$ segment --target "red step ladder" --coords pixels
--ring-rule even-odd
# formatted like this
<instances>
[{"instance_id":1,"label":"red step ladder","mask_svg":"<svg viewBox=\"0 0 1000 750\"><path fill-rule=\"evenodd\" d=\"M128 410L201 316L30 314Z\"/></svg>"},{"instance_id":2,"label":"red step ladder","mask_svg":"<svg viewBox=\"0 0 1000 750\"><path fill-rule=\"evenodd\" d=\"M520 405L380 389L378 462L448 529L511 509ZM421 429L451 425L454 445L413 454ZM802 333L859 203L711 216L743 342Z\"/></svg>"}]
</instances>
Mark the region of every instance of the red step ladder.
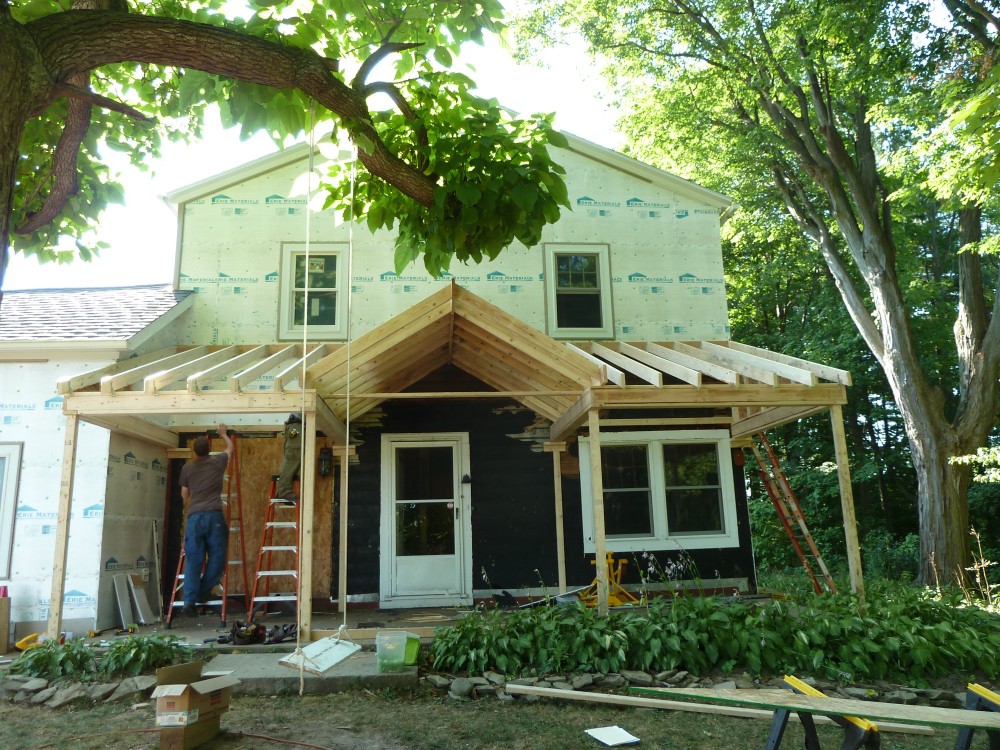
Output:
<instances>
[{"instance_id":1,"label":"red step ladder","mask_svg":"<svg viewBox=\"0 0 1000 750\"><path fill-rule=\"evenodd\" d=\"M267 507L252 594L249 601L248 619L251 623L258 613L265 613L270 604L291 602L297 612L300 558L299 553L299 505L276 497L277 476L272 476ZM274 556L279 556L284 565L276 568ZM279 590L272 592L272 581Z\"/></svg>"},{"instance_id":2,"label":"red step ladder","mask_svg":"<svg viewBox=\"0 0 1000 750\"><path fill-rule=\"evenodd\" d=\"M222 627L227 624L229 601L229 585L231 572L234 567L242 577L244 605L245 611L249 612L249 589L246 566L246 550L242 522L242 500L239 456L236 434L229 433L233 444L233 452L227 466L222 495L225 514L230 533L227 549L227 561L220 584L222 591L220 598L199 603L198 607L220 606L220 620ZM186 557L183 543L185 530L182 525L181 536L181 549L165 622L167 629L171 628L175 607L183 608L183 586ZM239 557L235 558L232 554L238 549Z\"/></svg>"},{"instance_id":3,"label":"red step ladder","mask_svg":"<svg viewBox=\"0 0 1000 750\"><path fill-rule=\"evenodd\" d=\"M808 528L804 514L772 447L762 431L755 436L756 440L751 442L751 448L759 466L759 475L777 512L778 517L792 544L816 593L823 593L823 585L830 593L835 593L837 588ZM766 460L761 450L767 455Z\"/></svg>"}]
</instances>

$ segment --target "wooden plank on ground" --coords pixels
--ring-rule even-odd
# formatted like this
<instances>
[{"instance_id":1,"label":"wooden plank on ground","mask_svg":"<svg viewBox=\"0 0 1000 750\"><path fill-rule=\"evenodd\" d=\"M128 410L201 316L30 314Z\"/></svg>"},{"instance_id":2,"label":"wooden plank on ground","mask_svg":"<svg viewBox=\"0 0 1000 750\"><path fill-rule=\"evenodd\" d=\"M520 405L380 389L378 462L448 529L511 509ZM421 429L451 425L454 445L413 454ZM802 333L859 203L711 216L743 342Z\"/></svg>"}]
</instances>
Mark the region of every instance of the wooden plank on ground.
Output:
<instances>
[{"instance_id":1,"label":"wooden plank on ground","mask_svg":"<svg viewBox=\"0 0 1000 750\"><path fill-rule=\"evenodd\" d=\"M772 711L764 709L714 705L687 701L674 701L641 696L598 693L513 684L509 683L505 687L506 692L515 695L526 695L616 705L719 715L734 717L770 720L773 715ZM934 735L936 731L932 727L910 724L898 724L890 722L879 724L879 731L924 735ZM818 714L814 719L816 723L827 724L834 724L833 720ZM791 719L798 721L798 715L792 714Z\"/></svg>"},{"instance_id":2,"label":"wooden plank on ground","mask_svg":"<svg viewBox=\"0 0 1000 750\"><path fill-rule=\"evenodd\" d=\"M736 689L659 687L634 689L645 695L660 694L673 697L731 706L758 707L774 710L779 709L830 716L858 716L877 721L881 727L882 721L952 727L965 727L988 730L1000 730L1000 714L962 709L955 709L885 703L851 699L806 696L779 689L740 690Z\"/></svg>"}]
</instances>

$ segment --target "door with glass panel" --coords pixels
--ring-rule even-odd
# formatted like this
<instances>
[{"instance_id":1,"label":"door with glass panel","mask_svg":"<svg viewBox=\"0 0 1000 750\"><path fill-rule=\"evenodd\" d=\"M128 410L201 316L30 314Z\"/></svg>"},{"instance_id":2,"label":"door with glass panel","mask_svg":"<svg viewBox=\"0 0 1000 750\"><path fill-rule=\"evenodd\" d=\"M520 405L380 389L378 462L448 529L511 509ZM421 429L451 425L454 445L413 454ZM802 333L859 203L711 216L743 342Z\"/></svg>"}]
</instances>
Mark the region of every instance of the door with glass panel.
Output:
<instances>
[{"instance_id":1,"label":"door with glass panel","mask_svg":"<svg viewBox=\"0 0 1000 750\"><path fill-rule=\"evenodd\" d=\"M462 480L468 477L468 435L464 433L410 435L384 435L382 439L382 460L381 603L387 607L436 606L472 604L471 551L471 482Z\"/></svg>"}]
</instances>

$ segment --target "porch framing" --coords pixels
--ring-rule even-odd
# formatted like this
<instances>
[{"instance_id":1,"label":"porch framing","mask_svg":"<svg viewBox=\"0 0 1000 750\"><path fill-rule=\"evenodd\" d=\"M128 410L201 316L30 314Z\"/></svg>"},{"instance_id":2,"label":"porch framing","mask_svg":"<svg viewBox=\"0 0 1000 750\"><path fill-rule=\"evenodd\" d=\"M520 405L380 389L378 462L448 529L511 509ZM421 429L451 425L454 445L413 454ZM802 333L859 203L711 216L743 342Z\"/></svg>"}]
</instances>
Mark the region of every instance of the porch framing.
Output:
<instances>
[{"instance_id":1,"label":"porch framing","mask_svg":"<svg viewBox=\"0 0 1000 750\"><path fill-rule=\"evenodd\" d=\"M560 591L565 589L565 544L562 534L560 455L582 430L589 431L596 560L603 560L605 549L600 433L620 426L728 429L735 448L752 435L829 409L831 417L852 590L862 595L864 591L842 413L849 372L730 341L565 343L549 337L452 282L396 317L347 343L175 346L62 379L57 386L67 419L48 633L55 636L61 628L78 423L82 420L155 445L176 450L183 434L203 432L222 421L240 430L240 419L254 418L252 430L280 432L285 414L302 413L307 437L301 479L300 559L298 628L306 641L311 636L312 557L316 433L332 438L341 466L341 530L338 542L339 609L346 610L348 458L354 452L347 433L350 422L389 399L514 399L552 423L544 450L553 454ZM415 392L407 389L447 363L460 368L495 390ZM597 564L600 611L608 610L606 566ZM621 411L642 411L643 417L613 417Z\"/></svg>"}]
</instances>

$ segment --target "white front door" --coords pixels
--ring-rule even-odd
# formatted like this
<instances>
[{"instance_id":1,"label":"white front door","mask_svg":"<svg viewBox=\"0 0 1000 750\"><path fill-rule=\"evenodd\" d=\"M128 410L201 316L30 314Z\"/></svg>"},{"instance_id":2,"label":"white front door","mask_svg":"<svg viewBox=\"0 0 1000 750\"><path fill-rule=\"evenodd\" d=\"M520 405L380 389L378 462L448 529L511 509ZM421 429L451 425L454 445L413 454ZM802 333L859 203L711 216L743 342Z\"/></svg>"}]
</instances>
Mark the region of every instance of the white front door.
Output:
<instances>
[{"instance_id":1,"label":"white front door","mask_svg":"<svg viewBox=\"0 0 1000 750\"><path fill-rule=\"evenodd\" d=\"M471 605L472 601L471 508L471 484L469 480L469 442L467 433L382 435L381 600L384 607L445 606Z\"/></svg>"}]
</instances>

